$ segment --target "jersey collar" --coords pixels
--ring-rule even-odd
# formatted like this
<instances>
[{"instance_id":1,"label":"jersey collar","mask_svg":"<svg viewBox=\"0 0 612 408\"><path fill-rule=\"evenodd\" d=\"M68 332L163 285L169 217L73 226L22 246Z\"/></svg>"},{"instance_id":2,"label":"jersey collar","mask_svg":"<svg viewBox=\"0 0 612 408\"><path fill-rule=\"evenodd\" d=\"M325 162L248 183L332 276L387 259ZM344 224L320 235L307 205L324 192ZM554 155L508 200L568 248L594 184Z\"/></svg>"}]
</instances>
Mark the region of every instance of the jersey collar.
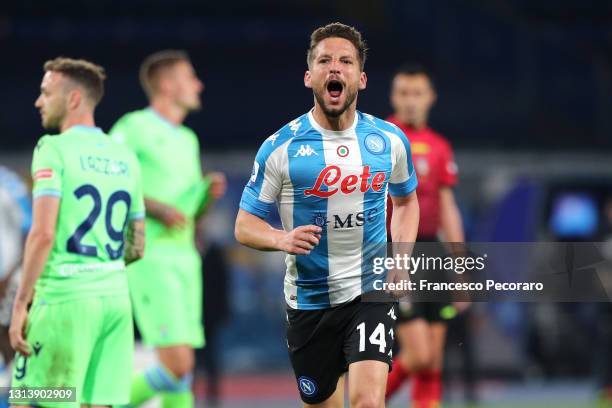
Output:
<instances>
[{"instance_id":1,"label":"jersey collar","mask_svg":"<svg viewBox=\"0 0 612 408\"><path fill-rule=\"evenodd\" d=\"M175 130L179 128L179 125L177 125L171 122L165 118L157 111L152 107L150 106L145 109L145 110L149 112L160 121L170 128Z\"/></svg>"},{"instance_id":2,"label":"jersey collar","mask_svg":"<svg viewBox=\"0 0 612 408\"><path fill-rule=\"evenodd\" d=\"M315 119L312 113L314 108L308 112L308 118L311 125L314 129L322 133L335 134L340 135L348 133L354 131L357 125L359 118L360 113L356 109L354 120L350 127L342 131L336 131L325 129L318 124Z\"/></svg>"},{"instance_id":3,"label":"jersey collar","mask_svg":"<svg viewBox=\"0 0 612 408\"><path fill-rule=\"evenodd\" d=\"M102 129L98 127L94 126L80 125L73 125L64 132L66 132L72 130L76 130L88 132L97 133L103 133Z\"/></svg>"}]
</instances>

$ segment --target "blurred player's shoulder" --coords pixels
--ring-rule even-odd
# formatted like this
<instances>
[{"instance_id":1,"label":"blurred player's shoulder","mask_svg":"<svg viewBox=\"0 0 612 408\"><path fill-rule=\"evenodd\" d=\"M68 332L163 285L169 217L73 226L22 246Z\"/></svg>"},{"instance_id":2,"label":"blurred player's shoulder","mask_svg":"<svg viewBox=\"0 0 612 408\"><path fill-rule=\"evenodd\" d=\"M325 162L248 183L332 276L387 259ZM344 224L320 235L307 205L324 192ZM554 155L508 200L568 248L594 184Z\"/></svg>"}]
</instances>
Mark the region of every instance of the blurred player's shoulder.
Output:
<instances>
[{"instance_id":1,"label":"blurred player's shoulder","mask_svg":"<svg viewBox=\"0 0 612 408\"><path fill-rule=\"evenodd\" d=\"M437 143L446 147L450 148L451 144L448 138L447 138L441 133L431 128L428 128L430 137Z\"/></svg>"},{"instance_id":2,"label":"blurred player's shoulder","mask_svg":"<svg viewBox=\"0 0 612 408\"><path fill-rule=\"evenodd\" d=\"M120 117L110 130L108 134L116 141L121 143L125 142L127 138L133 139L141 134L145 134L147 132L138 131L138 129L144 129L150 121L149 115L146 108L129 112Z\"/></svg>"},{"instance_id":3,"label":"blurred player's shoulder","mask_svg":"<svg viewBox=\"0 0 612 408\"><path fill-rule=\"evenodd\" d=\"M132 124L147 121L148 109L144 108L145 109L140 109L132 111L126 113L122 116L120 118L117 122L117 124L122 123L127 123Z\"/></svg>"}]
</instances>

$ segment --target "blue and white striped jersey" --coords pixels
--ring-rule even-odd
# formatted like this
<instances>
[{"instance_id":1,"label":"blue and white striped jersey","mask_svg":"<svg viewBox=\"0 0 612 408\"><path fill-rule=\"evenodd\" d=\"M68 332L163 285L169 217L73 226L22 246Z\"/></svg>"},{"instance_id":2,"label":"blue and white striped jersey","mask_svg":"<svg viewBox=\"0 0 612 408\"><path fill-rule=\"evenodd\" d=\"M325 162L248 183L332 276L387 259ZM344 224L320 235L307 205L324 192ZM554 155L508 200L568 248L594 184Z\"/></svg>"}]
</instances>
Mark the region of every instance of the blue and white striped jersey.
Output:
<instances>
[{"instance_id":1,"label":"blue and white striped jersey","mask_svg":"<svg viewBox=\"0 0 612 408\"><path fill-rule=\"evenodd\" d=\"M416 190L417 184L408 140L399 128L391 123L357 111L353 125L344 131L330 131L319 126L310 112L292 121L268 138L258 151L251 176L243 192L239 208L265 219L276 202L284 230L290 231L298 226L314 224L322 227L322 236L319 244L307 255L286 255L285 298L290 307L300 309L322 309L348 302L372 288L375 277L371 271L376 250L369 250L386 243L386 206L387 192L394 196L405 196Z\"/></svg>"},{"instance_id":2,"label":"blue and white striped jersey","mask_svg":"<svg viewBox=\"0 0 612 408\"><path fill-rule=\"evenodd\" d=\"M0 165L0 279L10 272L9 269L14 267L20 261L23 247L23 241L31 226L31 204L26 185L12 170Z\"/></svg>"}]
</instances>

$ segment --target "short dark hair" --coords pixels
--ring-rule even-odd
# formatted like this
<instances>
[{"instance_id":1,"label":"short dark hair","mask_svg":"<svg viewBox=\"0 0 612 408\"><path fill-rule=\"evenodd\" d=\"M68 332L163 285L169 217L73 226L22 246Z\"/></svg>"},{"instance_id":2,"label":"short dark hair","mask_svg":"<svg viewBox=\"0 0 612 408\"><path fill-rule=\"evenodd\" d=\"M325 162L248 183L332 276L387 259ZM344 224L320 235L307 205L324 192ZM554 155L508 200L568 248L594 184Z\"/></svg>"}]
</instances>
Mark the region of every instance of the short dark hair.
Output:
<instances>
[{"instance_id":1,"label":"short dark hair","mask_svg":"<svg viewBox=\"0 0 612 408\"><path fill-rule=\"evenodd\" d=\"M334 22L318 28L311 33L310 45L307 54L307 64L310 66L314 57L313 52L318 44L325 39L330 38L343 38L349 41L353 44L357 51L361 70L363 71L365 64L368 49L366 44L362 37L361 33L353 27L338 22Z\"/></svg>"},{"instance_id":2,"label":"short dark hair","mask_svg":"<svg viewBox=\"0 0 612 408\"><path fill-rule=\"evenodd\" d=\"M424 65L412 63L405 63L398 68L395 73L393 77L394 78L400 75L414 76L417 75L424 75L429 81L431 85L432 89L435 89L435 84L431 72Z\"/></svg>"},{"instance_id":3,"label":"short dark hair","mask_svg":"<svg viewBox=\"0 0 612 408\"><path fill-rule=\"evenodd\" d=\"M157 90L157 80L161 71L172 66L181 61L191 62L188 53L182 50L163 50L154 53L145 58L140 67L139 74L140 83L147 96L152 96Z\"/></svg>"},{"instance_id":4,"label":"short dark hair","mask_svg":"<svg viewBox=\"0 0 612 408\"><path fill-rule=\"evenodd\" d=\"M91 100L97 105L104 95L104 81L106 77L104 68L91 62L81 59L74 59L63 57L59 57L52 60L46 61L43 67L45 71L59 72L66 76L83 87Z\"/></svg>"}]
</instances>

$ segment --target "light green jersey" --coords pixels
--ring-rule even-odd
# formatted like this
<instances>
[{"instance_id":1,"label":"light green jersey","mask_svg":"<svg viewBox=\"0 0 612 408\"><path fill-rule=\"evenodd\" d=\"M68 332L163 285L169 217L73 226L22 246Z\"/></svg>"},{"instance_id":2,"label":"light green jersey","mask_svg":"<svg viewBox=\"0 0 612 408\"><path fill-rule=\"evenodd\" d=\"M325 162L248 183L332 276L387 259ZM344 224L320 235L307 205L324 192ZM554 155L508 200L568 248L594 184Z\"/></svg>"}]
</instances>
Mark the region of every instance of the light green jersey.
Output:
<instances>
[{"instance_id":1,"label":"light green jersey","mask_svg":"<svg viewBox=\"0 0 612 408\"><path fill-rule=\"evenodd\" d=\"M113 139L128 146L136 155L141 165L144 196L176 208L186 216L187 222L185 228L167 228L160 222L150 217L146 217L146 249L166 247L194 249L194 231L196 215L208 199L209 183L207 178L202 177L199 143L196 134L186 126L177 126L167 121L151 108L125 114L113 127L110 132Z\"/></svg>"},{"instance_id":2,"label":"light green jersey","mask_svg":"<svg viewBox=\"0 0 612 408\"><path fill-rule=\"evenodd\" d=\"M34 199L43 196L56 196L60 198L55 241L44 270L36 284L36 296L43 301L51 303L83 297L128 294L123 258L125 233L128 220L144 217L144 205L139 164L132 152L111 140L98 127L74 126L57 136L45 135L40 139L35 149L32 162L33 192Z\"/></svg>"}]
</instances>

